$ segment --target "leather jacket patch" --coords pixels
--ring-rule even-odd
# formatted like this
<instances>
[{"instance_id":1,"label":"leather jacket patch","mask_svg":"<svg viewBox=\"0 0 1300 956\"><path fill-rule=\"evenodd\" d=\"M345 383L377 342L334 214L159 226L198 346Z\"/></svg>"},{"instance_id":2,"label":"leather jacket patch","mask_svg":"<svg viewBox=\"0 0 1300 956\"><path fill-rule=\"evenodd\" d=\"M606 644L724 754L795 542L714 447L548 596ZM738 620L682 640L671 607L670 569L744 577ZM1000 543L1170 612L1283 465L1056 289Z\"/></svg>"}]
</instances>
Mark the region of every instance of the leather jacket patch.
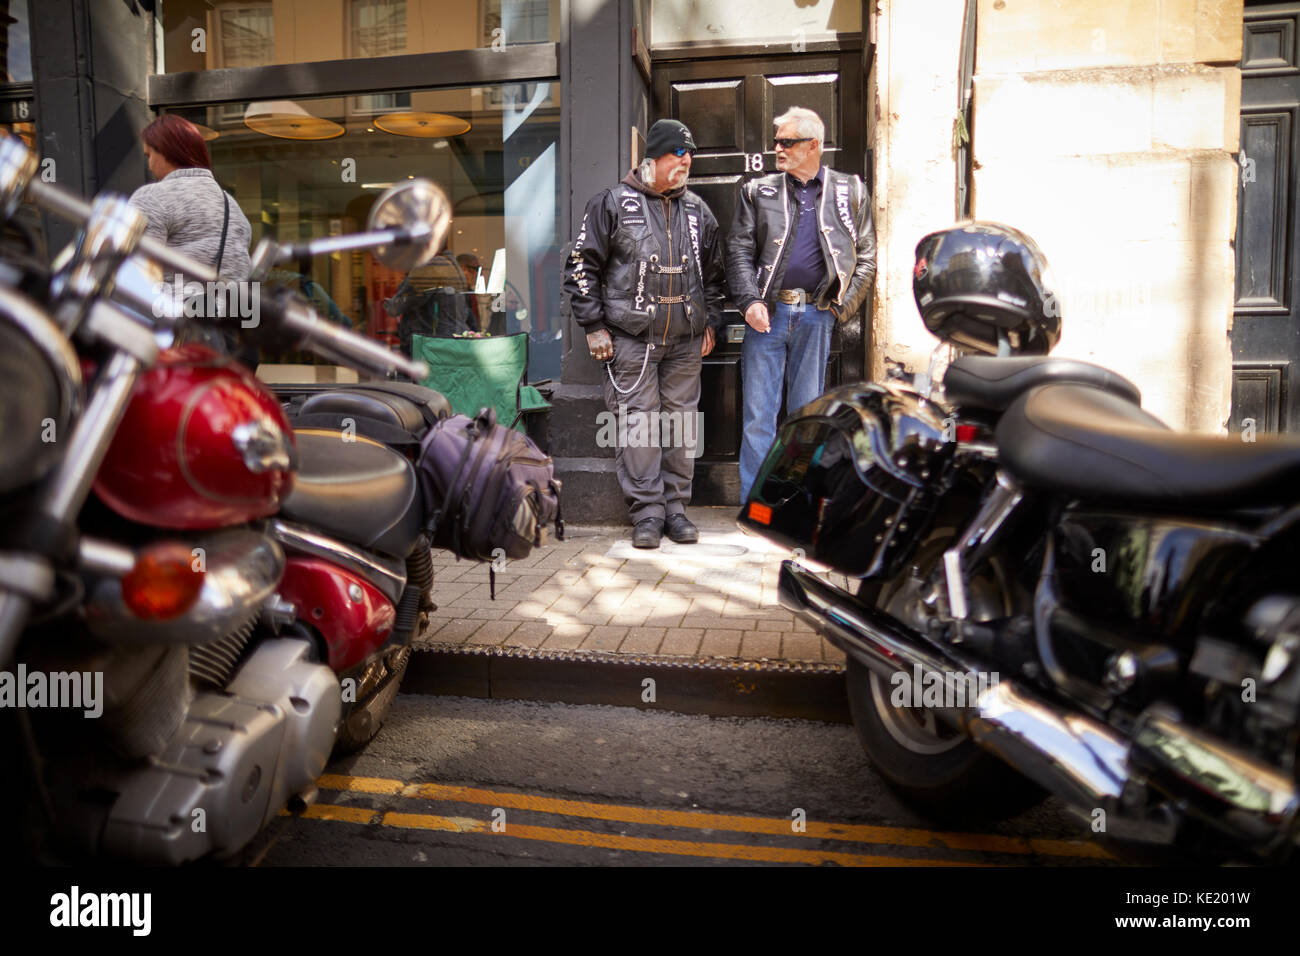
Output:
<instances>
[{"instance_id":1,"label":"leather jacket patch","mask_svg":"<svg viewBox=\"0 0 1300 956\"><path fill-rule=\"evenodd\" d=\"M835 207L841 223L852 238L855 245L857 241L857 230L850 212L850 184L844 180L835 184L834 189Z\"/></svg>"}]
</instances>

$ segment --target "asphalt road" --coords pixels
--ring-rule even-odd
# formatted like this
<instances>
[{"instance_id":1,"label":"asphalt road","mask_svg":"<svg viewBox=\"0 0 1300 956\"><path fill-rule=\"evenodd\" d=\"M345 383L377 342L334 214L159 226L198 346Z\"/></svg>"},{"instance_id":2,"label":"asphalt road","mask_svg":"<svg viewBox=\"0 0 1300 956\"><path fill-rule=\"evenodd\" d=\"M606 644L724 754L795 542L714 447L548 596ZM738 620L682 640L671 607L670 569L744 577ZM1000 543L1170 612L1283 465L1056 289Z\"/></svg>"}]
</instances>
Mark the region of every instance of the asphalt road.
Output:
<instances>
[{"instance_id":1,"label":"asphalt road","mask_svg":"<svg viewBox=\"0 0 1300 956\"><path fill-rule=\"evenodd\" d=\"M364 752L331 764L321 781L319 798L304 815L280 818L245 859L259 866L410 865L971 865L1113 865L1081 823L1054 800L978 834L941 831L903 805L871 771L850 726L789 719L700 717L613 707L401 695L383 732Z\"/></svg>"}]
</instances>

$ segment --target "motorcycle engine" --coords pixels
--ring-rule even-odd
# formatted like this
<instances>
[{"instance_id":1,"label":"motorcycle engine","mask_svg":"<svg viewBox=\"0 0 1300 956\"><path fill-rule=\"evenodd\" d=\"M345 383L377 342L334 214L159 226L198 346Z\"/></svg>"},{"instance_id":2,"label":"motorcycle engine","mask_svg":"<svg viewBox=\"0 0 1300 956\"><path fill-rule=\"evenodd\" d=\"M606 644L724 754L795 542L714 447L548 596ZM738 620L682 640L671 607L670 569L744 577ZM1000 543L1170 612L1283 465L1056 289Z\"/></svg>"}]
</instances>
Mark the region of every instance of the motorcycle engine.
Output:
<instances>
[{"instance_id":1,"label":"motorcycle engine","mask_svg":"<svg viewBox=\"0 0 1300 956\"><path fill-rule=\"evenodd\" d=\"M1207 636L1199 637L1189 668L1192 673L1206 680L1204 692L1206 724L1223 739L1261 756L1290 773L1295 771L1300 722L1300 599L1289 595L1271 595L1258 600L1248 611L1244 624L1253 642L1245 645Z\"/></svg>"},{"instance_id":2,"label":"motorcycle engine","mask_svg":"<svg viewBox=\"0 0 1300 956\"><path fill-rule=\"evenodd\" d=\"M224 689L196 682L175 729L147 759L109 760L98 754L92 770L79 762L49 768L60 827L77 850L152 865L175 865L207 856L222 857L237 853L297 794L308 789L323 770L335 741L343 701L338 678L327 665L317 662L310 642L293 638L274 638L257 643ZM76 786L59 786L59 778Z\"/></svg>"}]
</instances>

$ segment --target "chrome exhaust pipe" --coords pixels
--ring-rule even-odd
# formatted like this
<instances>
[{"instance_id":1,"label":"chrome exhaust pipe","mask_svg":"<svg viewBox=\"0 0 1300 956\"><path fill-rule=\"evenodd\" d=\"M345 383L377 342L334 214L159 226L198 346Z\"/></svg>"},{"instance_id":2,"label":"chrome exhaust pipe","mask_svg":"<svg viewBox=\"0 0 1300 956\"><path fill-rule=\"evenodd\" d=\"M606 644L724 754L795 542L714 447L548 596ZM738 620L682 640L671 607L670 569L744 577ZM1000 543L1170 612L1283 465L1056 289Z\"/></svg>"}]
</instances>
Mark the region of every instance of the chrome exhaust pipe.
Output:
<instances>
[{"instance_id":1,"label":"chrome exhaust pipe","mask_svg":"<svg viewBox=\"0 0 1300 956\"><path fill-rule=\"evenodd\" d=\"M1016 682L1001 680L965 707L936 709L936 715L956 720L975 743L1078 809L1105 809L1124 820L1119 797L1130 784L1153 786L1191 814L1264 856L1300 839L1300 796L1293 781L1253 756L1186 725L1170 709L1156 704L1138 717L1131 741L1093 718L1058 707ZM864 607L789 560L782 563L778 600L842 650L886 679L908 669L928 680L950 681L953 674L971 687L979 669L955 649L927 646L927 639L878 609ZM1136 839L1150 826L1129 830Z\"/></svg>"},{"instance_id":2,"label":"chrome exhaust pipe","mask_svg":"<svg viewBox=\"0 0 1300 956\"><path fill-rule=\"evenodd\" d=\"M838 647L886 680L898 672L920 670L921 674L947 674L954 670L969 671L974 669L957 660L954 653L925 648L921 638L891 616L872 608L865 607L790 560L782 562L778 585L778 598L781 605L801 617Z\"/></svg>"},{"instance_id":3,"label":"chrome exhaust pipe","mask_svg":"<svg viewBox=\"0 0 1300 956\"><path fill-rule=\"evenodd\" d=\"M1180 722L1177 712L1165 705L1155 704L1142 713L1135 724L1130 759L1134 772L1156 789L1186 802L1188 812L1249 844L1261 855L1271 854L1300 839L1300 796L1293 781L1258 759Z\"/></svg>"},{"instance_id":4,"label":"chrome exhaust pipe","mask_svg":"<svg viewBox=\"0 0 1300 956\"><path fill-rule=\"evenodd\" d=\"M1000 682L979 699L978 713L965 728L975 743L1073 805L1089 809L1109 808L1118 800L1129 777L1127 762L1129 743L1106 726L1086 716L1057 710L1012 682Z\"/></svg>"},{"instance_id":5,"label":"chrome exhaust pipe","mask_svg":"<svg viewBox=\"0 0 1300 956\"><path fill-rule=\"evenodd\" d=\"M1128 778L1126 763L1128 743L1101 723L1081 715L1061 712L1013 682L1000 680L964 706L936 708L936 716L958 725L976 744L998 756L1015 769L1072 804L1089 808L1114 806ZM923 681L978 686L979 668L952 649L926 648L924 638L883 612L857 604L793 562L784 561L781 568L778 591L781 606L793 611L844 651L887 680L902 671L920 675Z\"/></svg>"}]
</instances>

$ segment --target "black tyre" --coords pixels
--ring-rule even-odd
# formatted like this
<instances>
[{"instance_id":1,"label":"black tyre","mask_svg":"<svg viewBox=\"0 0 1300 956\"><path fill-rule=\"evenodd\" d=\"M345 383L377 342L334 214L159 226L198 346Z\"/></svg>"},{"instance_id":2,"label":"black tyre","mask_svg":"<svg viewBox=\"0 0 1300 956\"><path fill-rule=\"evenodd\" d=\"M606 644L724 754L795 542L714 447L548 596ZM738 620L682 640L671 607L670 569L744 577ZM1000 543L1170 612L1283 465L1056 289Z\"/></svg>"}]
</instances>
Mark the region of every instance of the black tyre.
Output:
<instances>
[{"instance_id":1,"label":"black tyre","mask_svg":"<svg viewBox=\"0 0 1300 956\"><path fill-rule=\"evenodd\" d=\"M847 690L853 722L867 757L891 788L922 813L945 824L967 824L1014 817L1045 799L1046 792L973 743L960 731L937 720L933 708L895 706L890 700L893 687L889 681L850 657L847 666ZM918 580L906 573L882 586L876 582L864 582L858 595L913 627L922 626L916 609ZM967 592L973 618L984 621L1011 613L1001 575L995 567L991 573L975 578ZM925 577L954 536L953 528L934 532L913 563Z\"/></svg>"}]
</instances>

